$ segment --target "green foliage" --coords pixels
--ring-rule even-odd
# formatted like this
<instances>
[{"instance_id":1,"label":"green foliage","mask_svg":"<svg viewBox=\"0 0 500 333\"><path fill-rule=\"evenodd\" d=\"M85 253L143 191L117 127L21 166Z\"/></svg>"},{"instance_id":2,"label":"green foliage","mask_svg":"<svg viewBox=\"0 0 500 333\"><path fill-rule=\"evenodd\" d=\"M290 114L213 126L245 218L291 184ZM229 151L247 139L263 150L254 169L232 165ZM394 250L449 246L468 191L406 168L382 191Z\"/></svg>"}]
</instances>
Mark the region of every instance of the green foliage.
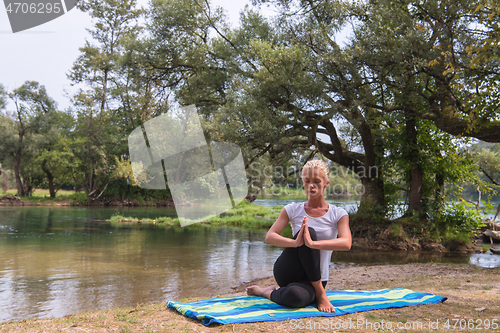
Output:
<instances>
[{"instance_id":1,"label":"green foliage","mask_svg":"<svg viewBox=\"0 0 500 333\"><path fill-rule=\"evenodd\" d=\"M7 116L3 114L0 114L0 162L4 163L3 168L9 167L13 169L13 162L12 155L15 154L15 149L17 145L17 135L15 126L15 122L12 118Z\"/></svg>"},{"instance_id":2,"label":"green foliage","mask_svg":"<svg viewBox=\"0 0 500 333\"><path fill-rule=\"evenodd\" d=\"M8 96L7 92L2 84L0 84L0 110L4 109L6 105Z\"/></svg>"},{"instance_id":3,"label":"green foliage","mask_svg":"<svg viewBox=\"0 0 500 333\"><path fill-rule=\"evenodd\" d=\"M470 243L472 232L478 229L482 224L484 217L481 213L477 211L473 205L463 201L453 202L448 205L441 214L436 214L432 220L430 232L429 233L435 237L442 237L446 239L455 238L463 241L466 243Z\"/></svg>"},{"instance_id":4,"label":"green foliage","mask_svg":"<svg viewBox=\"0 0 500 333\"><path fill-rule=\"evenodd\" d=\"M481 145L476 145L474 148L474 161L477 165L478 169L482 174L482 178L485 182L489 183L491 187L490 192L500 187L500 146L496 144L489 147L481 147Z\"/></svg>"},{"instance_id":5,"label":"green foliage","mask_svg":"<svg viewBox=\"0 0 500 333\"><path fill-rule=\"evenodd\" d=\"M362 203L361 201L360 206L361 206L356 213L350 214L353 221L358 221L358 223L368 225L385 223L387 221L385 218L386 213L385 212L386 207L380 206L374 206Z\"/></svg>"},{"instance_id":6,"label":"green foliage","mask_svg":"<svg viewBox=\"0 0 500 333\"><path fill-rule=\"evenodd\" d=\"M43 176L41 170L33 166L33 160L37 157L40 144L44 141L44 135L54 125L54 114L56 111L56 103L53 99L49 97L44 86L34 81L26 81L23 85L7 94L14 105L14 110L9 110L1 111L0 116L3 119L1 127L5 130L0 136L3 142L0 146L0 159L6 160L14 172L14 176L16 181L17 192L19 196L30 196L34 186Z\"/></svg>"},{"instance_id":7,"label":"green foliage","mask_svg":"<svg viewBox=\"0 0 500 333\"><path fill-rule=\"evenodd\" d=\"M85 204L87 201L88 203L88 198L86 194L81 192L77 192L70 196L70 199L80 204Z\"/></svg>"},{"instance_id":8,"label":"green foliage","mask_svg":"<svg viewBox=\"0 0 500 333\"><path fill-rule=\"evenodd\" d=\"M477 39L467 47L468 52L471 57L471 66L479 68L489 68L498 66L500 58L500 50L499 46L500 38L500 4L494 0L480 0L475 10L478 20L482 25L484 29ZM491 78L498 79L498 72L492 71L483 76L477 78L484 79ZM489 92L494 92L498 93L498 89L496 89L486 81L481 82L484 84L484 88L489 87Z\"/></svg>"},{"instance_id":9,"label":"green foliage","mask_svg":"<svg viewBox=\"0 0 500 333\"><path fill-rule=\"evenodd\" d=\"M407 142L406 133L404 127L404 122L400 122L399 128L394 128L387 131L388 135L386 145L388 152L387 158L384 160L386 177L391 182L386 184L386 193L390 212L403 195L406 199L412 186L410 176L411 168L418 168L422 178L420 185L421 191L421 215L440 211L445 203L445 199L450 193L445 191L445 184L456 184L464 182L470 182L478 186L480 182L474 175L475 164L471 154L465 149L470 140L466 139L457 139L450 135L439 130L432 122L424 120L416 120L416 143ZM450 191L454 189L449 187Z\"/></svg>"},{"instance_id":10,"label":"green foliage","mask_svg":"<svg viewBox=\"0 0 500 333\"><path fill-rule=\"evenodd\" d=\"M35 146L37 153L33 160L36 165L41 167L44 171L43 177L34 185L41 188L52 188L54 191L53 196L62 186L71 187L76 187L83 177L77 173L78 166L79 162L76 157L74 148L78 144L78 140L71 137L71 132L74 127L74 120L71 114L67 112L56 111L51 114L50 121L51 127L46 130L44 134L40 137ZM51 181L49 175L53 178Z\"/></svg>"},{"instance_id":11,"label":"green foliage","mask_svg":"<svg viewBox=\"0 0 500 333\"><path fill-rule=\"evenodd\" d=\"M394 169L391 169L392 173L386 170L386 174L390 180L384 184L385 203L386 205L385 210L385 214L388 218L392 218L403 215L405 212L401 210L400 204L402 198L400 184L396 183L400 181L398 175Z\"/></svg>"},{"instance_id":12,"label":"green foliage","mask_svg":"<svg viewBox=\"0 0 500 333\"><path fill-rule=\"evenodd\" d=\"M398 223L394 223L394 221L391 225L390 231L392 238L396 239L397 238L407 238L407 234L404 229L402 225Z\"/></svg>"},{"instance_id":13,"label":"green foliage","mask_svg":"<svg viewBox=\"0 0 500 333\"><path fill-rule=\"evenodd\" d=\"M477 210L484 200L488 204L498 193L500 186L500 170L498 166L500 162L499 155L498 144L488 144L483 142L476 144L472 144L466 153L468 158L471 163L468 172L465 177L462 177L449 184L449 192L457 199L465 200L470 203L474 203Z\"/></svg>"},{"instance_id":14,"label":"green foliage","mask_svg":"<svg viewBox=\"0 0 500 333\"><path fill-rule=\"evenodd\" d=\"M484 217L469 204L464 202L453 202L445 209L443 213L444 221L449 228L459 233L470 232L479 228Z\"/></svg>"}]
</instances>

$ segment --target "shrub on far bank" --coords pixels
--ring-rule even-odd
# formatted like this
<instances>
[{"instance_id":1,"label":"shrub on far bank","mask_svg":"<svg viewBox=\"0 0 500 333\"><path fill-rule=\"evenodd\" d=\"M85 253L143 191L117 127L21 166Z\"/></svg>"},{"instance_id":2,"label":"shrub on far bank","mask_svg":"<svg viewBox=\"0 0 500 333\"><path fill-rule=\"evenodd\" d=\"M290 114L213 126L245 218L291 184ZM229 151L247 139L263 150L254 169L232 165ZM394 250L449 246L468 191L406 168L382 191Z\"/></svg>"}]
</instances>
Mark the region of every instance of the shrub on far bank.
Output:
<instances>
[{"instance_id":1,"label":"shrub on far bank","mask_svg":"<svg viewBox=\"0 0 500 333\"><path fill-rule=\"evenodd\" d=\"M472 233L483 225L484 216L478 211L477 211L473 205L463 201L459 202L451 202L441 213L434 215L432 223L438 236L440 236L445 240L451 240L455 239L463 242L467 244L471 242Z\"/></svg>"}]
</instances>

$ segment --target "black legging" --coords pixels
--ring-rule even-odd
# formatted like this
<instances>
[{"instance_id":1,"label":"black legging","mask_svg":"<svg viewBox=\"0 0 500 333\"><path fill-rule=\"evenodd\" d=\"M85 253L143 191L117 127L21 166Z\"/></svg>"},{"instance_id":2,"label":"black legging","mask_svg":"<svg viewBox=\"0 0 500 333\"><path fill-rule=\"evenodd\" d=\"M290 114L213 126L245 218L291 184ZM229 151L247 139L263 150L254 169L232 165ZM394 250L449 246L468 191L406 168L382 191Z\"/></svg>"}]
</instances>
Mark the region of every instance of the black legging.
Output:
<instances>
[{"instance_id":1,"label":"black legging","mask_svg":"<svg viewBox=\"0 0 500 333\"><path fill-rule=\"evenodd\" d=\"M290 247L285 249L275 262L273 270L274 277L280 288L271 293L270 298L273 302L284 306L296 308L308 306L316 301L315 290L310 281L317 281L321 279L320 262L320 250L316 249L312 249L304 245L296 248ZM309 226L309 232L312 240L317 240L317 236L315 230ZM326 281L322 281L323 286L326 286ZM295 239L300 231L292 238Z\"/></svg>"}]
</instances>

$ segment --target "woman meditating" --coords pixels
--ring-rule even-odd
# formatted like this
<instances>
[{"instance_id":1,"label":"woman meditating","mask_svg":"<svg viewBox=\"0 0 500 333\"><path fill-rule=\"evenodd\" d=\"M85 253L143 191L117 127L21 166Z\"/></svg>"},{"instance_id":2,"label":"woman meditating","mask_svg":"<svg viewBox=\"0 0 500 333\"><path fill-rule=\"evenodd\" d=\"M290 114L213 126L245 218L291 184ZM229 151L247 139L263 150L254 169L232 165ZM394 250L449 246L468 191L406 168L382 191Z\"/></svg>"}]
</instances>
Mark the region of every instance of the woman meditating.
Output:
<instances>
[{"instance_id":1,"label":"woman meditating","mask_svg":"<svg viewBox=\"0 0 500 333\"><path fill-rule=\"evenodd\" d=\"M302 171L302 178L306 195L309 199L304 203L292 203L284 207L266 235L265 242L272 245L285 248L274 264L273 273L279 289L272 287L261 288L255 285L247 288L248 295L265 297L278 304L289 307L303 307L316 303L319 310L325 312L335 312L334 308L328 299L324 288L328 280L331 255L333 251L346 251L350 249L352 241L347 212L342 208L327 203L324 199L324 194L329 184L329 171L325 162L318 160L312 160L306 163ZM290 222L293 238L282 237L281 233Z\"/></svg>"}]
</instances>

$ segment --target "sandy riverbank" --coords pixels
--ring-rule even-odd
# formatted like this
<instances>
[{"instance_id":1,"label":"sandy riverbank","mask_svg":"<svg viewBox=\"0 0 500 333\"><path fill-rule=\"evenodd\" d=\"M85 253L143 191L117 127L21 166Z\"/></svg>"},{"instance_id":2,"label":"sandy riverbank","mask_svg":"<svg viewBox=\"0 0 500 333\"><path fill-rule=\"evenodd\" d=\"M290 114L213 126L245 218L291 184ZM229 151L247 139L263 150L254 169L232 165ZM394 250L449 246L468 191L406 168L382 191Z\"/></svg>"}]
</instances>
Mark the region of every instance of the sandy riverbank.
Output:
<instances>
[{"instance_id":1,"label":"sandy riverbank","mask_svg":"<svg viewBox=\"0 0 500 333\"><path fill-rule=\"evenodd\" d=\"M404 332L428 332L430 322L439 324L439 332L452 330L454 324L459 325L454 328L461 332L476 332L480 326L485 330L486 318L491 325L494 321L500 325L500 268L490 269L467 265L443 264L408 264L404 265L393 265L354 267L331 270L329 282L326 289L349 289L366 290L401 287L448 297L447 301L441 304L372 311L330 318L328 324L341 327L342 323L363 321L365 324L379 322L391 323L394 327L400 322L408 326L413 325L413 329L404 330ZM207 327L198 322L184 317L169 309L163 304L139 305L134 308L121 308L86 312L55 319L34 319L0 324L0 332L333 332L347 332L352 330L339 330L325 329L324 318L307 318L292 322L273 322L227 325L218 325ZM256 283L263 286L274 284L274 278L268 277L232 288L228 286L222 289L224 295L243 294L246 286ZM208 290L198 298L219 296ZM358 331L368 332L374 331L361 326ZM470 326L460 329L460 325L465 323ZM448 330L445 326L447 321L450 326ZM316 324L317 329L308 329ZM500 331L500 328L486 331Z\"/></svg>"}]
</instances>

